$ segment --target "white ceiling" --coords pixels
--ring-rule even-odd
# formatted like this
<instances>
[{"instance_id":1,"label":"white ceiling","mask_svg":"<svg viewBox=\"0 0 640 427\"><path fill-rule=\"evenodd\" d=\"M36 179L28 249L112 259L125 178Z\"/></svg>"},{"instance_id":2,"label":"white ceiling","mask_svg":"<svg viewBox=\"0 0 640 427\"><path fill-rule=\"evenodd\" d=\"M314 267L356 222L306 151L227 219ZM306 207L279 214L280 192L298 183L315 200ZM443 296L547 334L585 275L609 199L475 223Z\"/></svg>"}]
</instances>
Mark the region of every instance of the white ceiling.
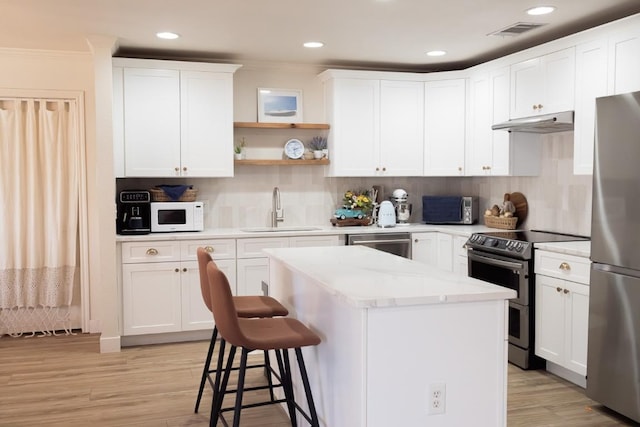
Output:
<instances>
[{"instance_id":1,"label":"white ceiling","mask_svg":"<svg viewBox=\"0 0 640 427\"><path fill-rule=\"evenodd\" d=\"M640 12L640 0L315 0L4 0L0 0L0 47L76 51L89 51L86 35L114 36L118 39L119 55L193 59L243 63L252 62L277 62L312 64L320 66L422 71L458 69L476 64L609 21ZM518 22L541 22L547 25L516 37L487 36ZM528 16L524 10L541 4L557 6L556 13L537 17ZM183 35L179 40L165 41L155 38L156 31L172 31ZM325 42L325 47L313 50L303 48L301 43L312 40ZM448 55L438 58L426 57L425 52L435 49L446 50Z\"/></svg>"}]
</instances>

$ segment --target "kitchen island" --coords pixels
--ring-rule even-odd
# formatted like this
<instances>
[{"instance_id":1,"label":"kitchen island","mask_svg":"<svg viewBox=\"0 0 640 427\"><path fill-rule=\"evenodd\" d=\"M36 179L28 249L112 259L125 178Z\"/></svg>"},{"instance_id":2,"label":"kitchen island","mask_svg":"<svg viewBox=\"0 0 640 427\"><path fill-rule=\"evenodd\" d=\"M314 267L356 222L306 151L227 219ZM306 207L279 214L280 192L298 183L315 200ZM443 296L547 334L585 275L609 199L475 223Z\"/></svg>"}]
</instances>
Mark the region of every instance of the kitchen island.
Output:
<instances>
[{"instance_id":1,"label":"kitchen island","mask_svg":"<svg viewBox=\"0 0 640 427\"><path fill-rule=\"evenodd\" d=\"M321 425L334 427L419 426L506 426L507 344L507 299L515 297L515 291L470 278L462 277L410 260L362 246L342 246L327 248L293 248L265 250L270 266L269 294L280 300L290 311L290 315L299 319L321 336L320 346L303 349ZM300 384L295 384L297 396L304 396Z\"/></svg>"}]
</instances>

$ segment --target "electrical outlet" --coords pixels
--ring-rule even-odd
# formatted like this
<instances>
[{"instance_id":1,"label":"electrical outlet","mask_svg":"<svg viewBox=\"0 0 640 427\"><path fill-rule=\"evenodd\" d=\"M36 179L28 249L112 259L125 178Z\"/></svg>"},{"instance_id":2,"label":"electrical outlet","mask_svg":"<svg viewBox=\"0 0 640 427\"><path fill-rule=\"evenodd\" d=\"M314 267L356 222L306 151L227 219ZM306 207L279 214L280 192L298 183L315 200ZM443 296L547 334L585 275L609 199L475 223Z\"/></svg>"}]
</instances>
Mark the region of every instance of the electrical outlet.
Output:
<instances>
[{"instance_id":1,"label":"electrical outlet","mask_svg":"<svg viewBox=\"0 0 640 427\"><path fill-rule=\"evenodd\" d=\"M427 411L429 415L441 414L445 413L446 399L446 387L445 383L431 383L428 388L428 397L427 401L428 407L428 411Z\"/></svg>"}]
</instances>

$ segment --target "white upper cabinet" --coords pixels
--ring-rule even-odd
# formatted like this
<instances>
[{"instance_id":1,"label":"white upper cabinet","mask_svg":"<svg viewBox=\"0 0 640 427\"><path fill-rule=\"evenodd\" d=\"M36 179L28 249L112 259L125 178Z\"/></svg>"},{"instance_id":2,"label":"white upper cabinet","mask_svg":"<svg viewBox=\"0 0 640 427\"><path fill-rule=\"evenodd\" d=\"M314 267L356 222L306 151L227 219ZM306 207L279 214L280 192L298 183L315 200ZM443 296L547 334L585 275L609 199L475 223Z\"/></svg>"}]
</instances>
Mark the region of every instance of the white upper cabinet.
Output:
<instances>
[{"instance_id":1,"label":"white upper cabinet","mask_svg":"<svg viewBox=\"0 0 640 427\"><path fill-rule=\"evenodd\" d=\"M425 82L425 140L424 163L424 176L460 176L464 175L466 112L466 79L452 79L448 80Z\"/></svg>"},{"instance_id":2,"label":"white upper cabinet","mask_svg":"<svg viewBox=\"0 0 640 427\"><path fill-rule=\"evenodd\" d=\"M178 70L169 70L124 68L124 137L125 159L125 176L180 176L181 167L180 160L180 79Z\"/></svg>"},{"instance_id":3,"label":"white upper cabinet","mask_svg":"<svg viewBox=\"0 0 640 427\"><path fill-rule=\"evenodd\" d=\"M328 173L333 176L422 176L423 124L423 83L410 81L381 80L376 78L352 77L331 77L331 70L320 76L324 79L325 105L328 121L331 126L329 137L329 150L331 154L331 162Z\"/></svg>"},{"instance_id":4,"label":"white upper cabinet","mask_svg":"<svg viewBox=\"0 0 640 427\"><path fill-rule=\"evenodd\" d=\"M114 70L114 135L116 170L116 176L137 177L212 177L233 175L233 72L239 67L235 65L205 64L116 58Z\"/></svg>"},{"instance_id":5,"label":"white upper cabinet","mask_svg":"<svg viewBox=\"0 0 640 427\"><path fill-rule=\"evenodd\" d=\"M220 73L189 71L181 71L181 121L180 156L183 175L192 177L223 176L233 176L233 78L231 73Z\"/></svg>"},{"instance_id":6,"label":"white upper cabinet","mask_svg":"<svg viewBox=\"0 0 640 427\"><path fill-rule=\"evenodd\" d=\"M336 78L325 81L324 86L327 120L331 126L328 141L331 158L329 169L329 174L333 176L374 176L376 167L379 168L380 144L379 116L380 112L380 87L378 79Z\"/></svg>"},{"instance_id":7,"label":"white upper cabinet","mask_svg":"<svg viewBox=\"0 0 640 427\"><path fill-rule=\"evenodd\" d=\"M623 32L612 34L609 39L609 70L608 93L612 95L636 91L640 90L640 30L634 29Z\"/></svg>"},{"instance_id":8,"label":"white upper cabinet","mask_svg":"<svg viewBox=\"0 0 640 427\"><path fill-rule=\"evenodd\" d=\"M511 119L516 118L573 110L574 106L575 50L573 47L521 62L511 66Z\"/></svg>"},{"instance_id":9,"label":"white upper cabinet","mask_svg":"<svg viewBox=\"0 0 640 427\"><path fill-rule=\"evenodd\" d=\"M380 143L380 166L384 169L381 175L400 176L421 176L423 171L424 131L424 87L422 82L381 80L381 84Z\"/></svg>"},{"instance_id":10,"label":"white upper cabinet","mask_svg":"<svg viewBox=\"0 0 640 427\"><path fill-rule=\"evenodd\" d=\"M578 45L576 49L575 109L574 130L574 174L592 174L595 120L595 98L607 95L607 70L608 46L606 38Z\"/></svg>"}]
</instances>

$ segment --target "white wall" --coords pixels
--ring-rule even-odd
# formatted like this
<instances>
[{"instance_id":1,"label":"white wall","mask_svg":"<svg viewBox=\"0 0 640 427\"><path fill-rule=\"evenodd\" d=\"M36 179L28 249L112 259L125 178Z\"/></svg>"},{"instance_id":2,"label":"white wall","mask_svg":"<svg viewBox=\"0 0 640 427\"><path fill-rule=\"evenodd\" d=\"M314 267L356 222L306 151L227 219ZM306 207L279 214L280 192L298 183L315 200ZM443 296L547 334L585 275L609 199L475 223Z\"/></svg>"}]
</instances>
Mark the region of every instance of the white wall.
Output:
<instances>
[{"instance_id":1,"label":"white wall","mask_svg":"<svg viewBox=\"0 0 640 427\"><path fill-rule=\"evenodd\" d=\"M89 324L93 329L85 332L101 332L109 336L118 335L115 294L116 285L115 268L115 259L104 259L105 248L113 252L115 246L113 214L101 206L108 199L107 206L113 207L113 169L111 165L99 161L102 147L97 147L96 130L97 115L95 107L96 101L94 85L94 65L92 55L87 53L40 51L32 50L0 49L0 94L25 92L37 96L38 91L81 91L84 95L85 137L87 165L87 185L89 238L87 243L89 247L89 295L83 295L89 302Z\"/></svg>"}]
</instances>

